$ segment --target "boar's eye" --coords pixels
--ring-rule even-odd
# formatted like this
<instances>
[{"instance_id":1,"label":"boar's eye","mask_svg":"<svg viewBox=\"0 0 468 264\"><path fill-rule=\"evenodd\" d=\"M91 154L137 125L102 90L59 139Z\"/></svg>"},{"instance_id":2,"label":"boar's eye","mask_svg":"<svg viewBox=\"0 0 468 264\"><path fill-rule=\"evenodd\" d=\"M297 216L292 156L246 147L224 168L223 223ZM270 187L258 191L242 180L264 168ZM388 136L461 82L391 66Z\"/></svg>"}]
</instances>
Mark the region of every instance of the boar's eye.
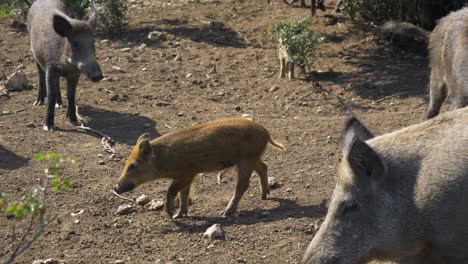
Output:
<instances>
[{"instance_id":1,"label":"boar's eye","mask_svg":"<svg viewBox=\"0 0 468 264\"><path fill-rule=\"evenodd\" d=\"M343 216L352 212L358 211L359 207L358 203L354 202L352 202L347 204L346 205L343 210L342 214Z\"/></svg>"},{"instance_id":2,"label":"boar's eye","mask_svg":"<svg viewBox=\"0 0 468 264\"><path fill-rule=\"evenodd\" d=\"M129 167L129 169L133 170L134 169L138 169L139 165L138 162L137 163L136 161L132 163Z\"/></svg>"}]
</instances>

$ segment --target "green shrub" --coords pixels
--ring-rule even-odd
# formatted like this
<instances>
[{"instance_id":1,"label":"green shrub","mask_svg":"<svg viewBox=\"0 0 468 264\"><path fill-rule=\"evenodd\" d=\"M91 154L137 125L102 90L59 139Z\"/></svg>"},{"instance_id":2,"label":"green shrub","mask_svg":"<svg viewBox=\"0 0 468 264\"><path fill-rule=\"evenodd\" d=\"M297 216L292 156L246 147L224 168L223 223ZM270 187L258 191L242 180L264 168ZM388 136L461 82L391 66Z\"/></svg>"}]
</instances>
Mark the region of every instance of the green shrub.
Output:
<instances>
[{"instance_id":1,"label":"green shrub","mask_svg":"<svg viewBox=\"0 0 468 264\"><path fill-rule=\"evenodd\" d=\"M276 23L273 28L273 34L278 42L278 49L284 49L293 62L300 67L306 67L310 69L310 67L315 57L318 45L323 42L325 38L308 29L311 23L309 18L305 18L292 22L281 20Z\"/></svg>"},{"instance_id":2,"label":"green shrub","mask_svg":"<svg viewBox=\"0 0 468 264\"><path fill-rule=\"evenodd\" d=\"M53 190L59 192L65 192L69 191L71 184L70 179L63 177L64 173L63 168L65 163L74 164L76 163L75 159L67 157L63 157L54 153L40 154L36 156L36 160L46 163L45 176L41 186L33 189L32 193L23 193L19 199L10 198L6 193L0 193L0 210L4 211L6 218L11 220L11 236L12 238L11 251L5 263L13 263L15 259L31 246L31 245L43 232L48 225L54 220L56 216L52 217L48 217L47 205L45 200L47 193L49 183L52 183ZM18 225L22 227L21 229L16 228Z\"/></svg>"},{"instance_id":3,"label":"green shrub","mask_svg":"<svg viewBox=\"0 0 468 264\"><path fill-rule=\"evenodd\" d=\"M128 0L97 0L97 2L102 8L100 16L100 21L110 35L115 35L121 33L126 30L127 26L126 20L126 16L128 7Z\"/></svg>"},{"instance_id":4,"label":"green shrub","mask_svg":"<svg viewBox=\"0 0 468 264\"><path fill-rule=\"evenodd\" d=\"M126 17L128 6L128 0L62 0L65 8L65 12L71 17L78 19L81 19L89 14L89 9L93 2L100 11L100 16L98 21L108 33L108 34L113 35L121 33L126 29ZM26 21L27 14L30 6L29 0L7 0L6 2L0 5L0 16L9 16L14 14L18 14L17 20Z\"/></svg>"}]
</instances>

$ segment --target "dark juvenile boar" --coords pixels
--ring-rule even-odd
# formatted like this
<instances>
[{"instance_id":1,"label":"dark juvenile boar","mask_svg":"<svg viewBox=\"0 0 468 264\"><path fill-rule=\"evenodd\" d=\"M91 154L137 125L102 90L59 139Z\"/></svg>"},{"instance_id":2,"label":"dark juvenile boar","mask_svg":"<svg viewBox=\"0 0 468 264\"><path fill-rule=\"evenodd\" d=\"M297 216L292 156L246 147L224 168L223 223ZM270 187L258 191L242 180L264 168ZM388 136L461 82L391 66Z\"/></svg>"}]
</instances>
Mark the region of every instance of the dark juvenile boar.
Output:
<instances>
[{"instance_id":1,"label":"dark juvenile boar","mask_svg":"<svg viewBox=\"0 0 468 264\"><path fill-rule=\"evenodd\" d=\"M308 247L303 257L302 263L312 264L317 263L363 263L371 259L396 260L405 263L444 263L468 263L468 107L449 112L439 117L382 136L374 137L358 120L353 118L348 122L343 135L342 160L338 167L338 178L324 222Z\"/></svg>"},{"instance_id":2,"label":"dark juvenile boar","mask_svg":"<svg viewBox=\"0 0 468 264\"><path fill-rule=\"evenodd\" d=\"M451 102L453 110L454 109L466 106L468 102L468 8L464 8L441 19L431 34L429 43L431 72L430 83L430 102L427 117L431 118L438 115L443 102L447 97Z\"/></svg>"},{"instance_id":3,"label":"dark juvenile boar","mask_svg":"<svg viewBox=\"0 0 468 264\"><path fill-rule=\"evenodd\" d=\"M169 133L149 142L148 134L143 134L139 139L129 158L114 190L118 193L127 192L146 182L163 178L169 178L173 180L167 192L166 211L170 217L177 218L186 216L188 212L188 199L191 186L197 173L221 170L235 165L238 170L236 190L232 198L223 213L224 217L234 213L242 196L247 189L252 171L256 171L260 178L261 188L261 198L266 199L269 189L267 175L267 165L262 161L261 157L269 143L278 148L285 149L282 145L272 140L268 132L264 127L249 119L243 118L228 118L214 121ZM179 199L179 206L178 211L175 215L175 199L177 195Z\"/></svg>"},{"instance_id":4,"label":"dark juvenile boar","mask_svg":"<svg viewBox=\"0 0 468 264\"><path fill-rule=\"evenodd\" d=\"M62 13L63 6L60 0L39 0L34 2L29 11L27 24L30 37L32 52L35 58L39 75L39 87L38 96L34 105L43 105L46 94L48 98L48 103L46 115L43 128L46 130L54 130L54 107L61 107L62 103L59 82L61 76L66 78L67 82L67 98L68 102L67 111L67 116L72 124L78 125L75 101L76 88L80 74L84 73L88 78L94 82L100 81L103 77L101 70L96 60L94 38L93 34L95 29L98 15L94 9L88 21L82 21L73 19Z\"/></svg>"}]
</instances>

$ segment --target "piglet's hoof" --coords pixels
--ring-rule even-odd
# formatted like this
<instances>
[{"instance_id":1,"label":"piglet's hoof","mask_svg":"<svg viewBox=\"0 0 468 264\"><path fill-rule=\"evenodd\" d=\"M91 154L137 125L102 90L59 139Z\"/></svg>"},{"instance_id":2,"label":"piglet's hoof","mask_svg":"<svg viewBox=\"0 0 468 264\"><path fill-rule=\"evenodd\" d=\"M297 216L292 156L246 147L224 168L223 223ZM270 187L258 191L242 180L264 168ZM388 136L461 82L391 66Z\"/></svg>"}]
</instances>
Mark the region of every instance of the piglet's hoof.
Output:
<instances>
[{"instance_id":1,"label":"piglet's hoof","mask_svg":"<svg viewBox=\"0 0 468 264\"><path fill-rule=\"evenodd\" d=\"M44 100L38 100L34 102L33 105L33 106L37 106L44 105Z\"/></svg>"},{"instance_id":2,"label":"piglet's hoof","mask_svg":"<svg viewBox=\"0 0 468 264\"><path fill-rule=\"evenodd\" d=\"M234 213L226 211L221 211L219 214L220 216L225 218L230 216Z\"/></svg>"},{"instance_id":3,"label":"piglet's hoof","mask_svg":"<svg viewBox=\"0 0 468 264\"><path fill-rule=\"evenodd\" d=\"M186 216L186 214L182 213L178 212L180 213L178 213L173 216L172 215L172 219L178 219L182 218Z\"/></svg>"},{"instance_id":4,"label":"piglet's hoof","mask_svg":"<svg viewBox=\"0 0 468 264\"><path fill-rule=\"evenodd\" d=\"M53 125L43 125L43 130L48 131L54 131L55 130L55 126Z\"/></svg>"}]
</instances>

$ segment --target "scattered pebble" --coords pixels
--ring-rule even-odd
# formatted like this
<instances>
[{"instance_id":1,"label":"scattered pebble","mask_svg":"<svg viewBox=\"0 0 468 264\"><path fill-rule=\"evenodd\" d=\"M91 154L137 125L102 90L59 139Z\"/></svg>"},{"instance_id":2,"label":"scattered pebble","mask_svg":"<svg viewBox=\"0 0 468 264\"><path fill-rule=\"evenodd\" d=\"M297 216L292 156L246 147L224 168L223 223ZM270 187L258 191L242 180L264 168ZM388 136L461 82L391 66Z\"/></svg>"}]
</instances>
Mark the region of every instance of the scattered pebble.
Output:
<instances>
[{"instance_id":1,"label":"scattered pebble","mask_svg":"<svg viewBox=\"0 0 468 264\"><path fill-rule=\"evenodd\" d=\"M103 160L99 160L98 163L100 165L105 165L105 161Z\"/></svg>"},{"instance_id":2,"label":"scattered pebble","mask_svg":"<svg viewBox=\"0 0 468 264\"><path fill-rule=\"evenodd\" d=\"M19 70L9 76L5 84L5 88L9 91L19 91L30 88L29 87L28 80L26 74L21 70Z\"/></svg>"},{"instance_id":3,"label":"scattered pebble","mask_svg":"<svg viewBox=\"0 0 468 264\"><path fill-rule=\"evenodd\" d=\"M241 110L241 107L238 105L236 105L234 109L234 110L239 111Z\"/></svg>"},{"instance_id":4,"label":"scattered pebble","mask_svg":"<svg viewBox=\"0 0 468 264\"><path fill-rule=\"evenodd\" d=\"M26 127L30 128L34 128L35 126L33 122L30 122L26 124Z\"/></svg>"},{"instance_id":5,"label":"scattered pebble","mask_svg":"<svg viewBox=\"0 0 468 264\"><path fill-rule=\"evenodd\" d=\"M203 234L203 238L207 238L211 240L215 239L219 239L224 240L225 238L225 233L221 227L220 224L214 224L214 225L207 229L205 233Z\"/></svg>"},{"instance_id":6,"label":"scattered pebble","mask_svg":"<svg viewBox=\"0 0 468 264\"><path fill-rule=\"evenodd\" d=\"M128 48L123 48L119 51L123 52L127 52L131 50L131 48L130 48L126 47Z\"/></svg>"},{"instance_id":7,"label":"scattered pebble","mask_svg":"<svg viewBox=\"0 0 468 264\"><path fill-rule=\"evenodd\" d=\"M185 77L188 78L192 77L192 73L187 73Z\"/></svg>"},{"instance_id":8,"label":"scattered pebble","mask_svg":"<svg viewBox=\"0 0 468 264\"><path fill-rule=\"evenodd\" d=\"M115 214L122 215L127 215L133 213L137 211L137 208L132 205L126 204L122 204L124 205L119 206Z\"/></svg>"},{"instance_id":9,"label":"scattered pebble","mask_svg":"<svg viewBox=\"0 0 468 264\"><path fill-rule=\"evenodd\" d=\"M122 264L126 262L123 260L116 260L115 259L114 264Z\"/></svg>"},{"instance_id":10,"label":"scattered pebble","mask_svg":"<svg viewBox=\"0 0 468 264\"><path fill-rule=\"evenodd\" d=\"M31 263L34 264L63 264L67 263L66 261L54 259L52 258L48 258L50 259L42 260L35 260Z\"/></svg>"},{"instance_id":11,"label":"scattered pebble","mask_svg":"<svg viewBox=\"0 0 468 264\"><path fill-rule=\"evenodd\" d=\"M99 158L103 158L103 154L98 154L97 157Z\"/></svg>"},{"instance_id":12,"label":"scattered pebble","mask_svg":"<svg viewBox=\"0 0 468 264\"><path fill-rule=\"evenodd\" d=\"M275 177L268 177L268 183L269 187L271 190L276 189L281 187L280 183L277 181Z\"/></svg>"},{"instance_id":13,"label":"scattered pebble","mask_svg":"<svg viewBox=\"0 0 468 264\"><path fill-rule=\"evenodd\" d=\"M72 211L71 216L75 217L76 216L80 215L84 213L84 210L79 210L79 211L75 213L73 212Z\"/></svg>"},{"instance_id":14,"label":"scattered pebble","mask_svg":"<svg viewBox=\"0 0 468 264\"><path fill-rule=\"evenodd\" d=\"M121 67L113 65L112 68L113 71L115 71L123 73L125 72Z\"/></svg>"},{"instance_id":15,"label":"scattered pebble","mask_svg":"<svg viewBox=\"0 0 468 264\"><path fill-rule=\"evenodd\" d=\"M143 206L149 203L150 201L149 197L143 194L136 199L136 204L137 204L141 206Z\"/></svg>"},{"instance_id":16,"label":"scattered pebble","mask_svg":"<svg viewBox=\"0 0 468 264\"><path fill-rule=\"evenodd\" d=\"M269 90L270 94L271 93L279 89L280 88L276 85L273 85Z\"/></svg>"},{"instance_id":17,"label":"scattered pebble","mask_svg":"<svg viewBox=\"0 0 468 264\"><path fill-rule=\"evenodd\" d=\"M150 202L145 205L144 206L145 209L151 211L155 211L160 210L164 207L164 203L163 201L155 200L151 200Z\"/></svg>"}]
</instances>

